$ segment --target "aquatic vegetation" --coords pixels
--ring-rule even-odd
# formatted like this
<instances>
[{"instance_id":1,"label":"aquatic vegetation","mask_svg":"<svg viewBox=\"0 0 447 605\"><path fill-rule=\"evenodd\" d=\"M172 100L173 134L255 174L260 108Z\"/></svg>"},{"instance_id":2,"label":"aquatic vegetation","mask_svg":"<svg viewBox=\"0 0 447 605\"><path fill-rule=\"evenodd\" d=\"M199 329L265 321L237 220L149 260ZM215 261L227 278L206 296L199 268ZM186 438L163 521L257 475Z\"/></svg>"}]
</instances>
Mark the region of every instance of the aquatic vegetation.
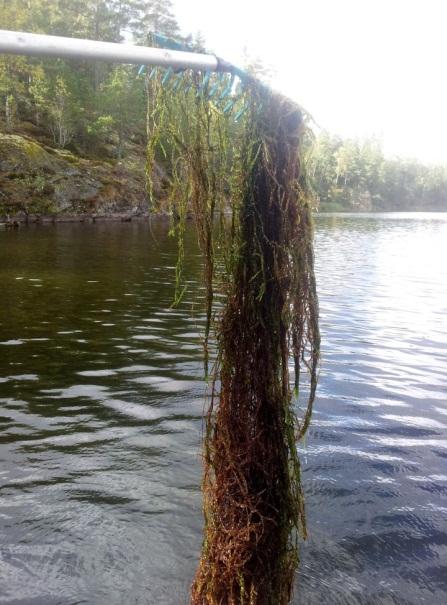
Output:
<instances>
[{"instance_id":1,"label":"aquatic vegetation","mask_svg":"<svg viewBox=\"0 0 447 605\"><path fill-rule=\"evenodd\" d=\"M188 211L193 213L203 260L207 320L204 337L205 367L208 373L208 340L213 334L218 348L210 373L211 392L203 446L204 468L203 491L205 524L202 554L192 588L191 601L194 605L243 604L288 604L298 561L298 538L307 534L297 444L309 426L317 382L320 340L312 242L313 233L310 199L305 175L303 141L307 135L306 115L297 105L248 78L236 86L232 76L181 73L168 78L166 73L154 73L151 78L153 105L150 117L152 130L148 153L148 174L157 155L173 165L170 202L173 213L172 229L179 238L179 260L177 268L178 296L182 295L183 234ZM294 369L292 377L288 364L293 360ZM297 414L303 398L304 410ZM214 302L219 291L219 306Z\"/></svg>"}]
</instances>

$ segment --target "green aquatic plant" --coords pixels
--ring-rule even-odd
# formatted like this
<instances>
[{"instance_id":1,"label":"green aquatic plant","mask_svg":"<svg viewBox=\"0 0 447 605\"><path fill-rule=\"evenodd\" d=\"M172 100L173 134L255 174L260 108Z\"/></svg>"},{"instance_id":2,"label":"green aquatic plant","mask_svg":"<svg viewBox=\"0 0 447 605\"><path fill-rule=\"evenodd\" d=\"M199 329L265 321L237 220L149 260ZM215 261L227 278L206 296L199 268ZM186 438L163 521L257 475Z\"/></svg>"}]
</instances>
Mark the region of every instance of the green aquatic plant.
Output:
<instances>
[{"instance_id":1,"label":"green aquatic plant","mask_svg":"<svg viewBox=\"0 0 447 605\"><path fill-rule=\"evenodd\" d=\"M203 448L204 467L203 500L205 523L202 553L190 595L192 605L286 605L290 600L298 559L298 537L306 537L306 523L297 444L309 427L317 381L320 341L312 240L313 234L310 199L305 176L303 141L307 135L306 115L296 104L249 79L236 86L231 76L181 73L168 78L166 73L155 74L151 136L148 157L151 163L159 155L170 158L172 167L170 204L174 211L173 229L179 237L178 291L181 295L184 226L187 213L192 211L203 258L206 320L204 337L205 367L208 374L210 335L214 336L216 350L210 374L211 390ZM298 412L304 398L304 410Z\"/></svg>"}]
</instances>

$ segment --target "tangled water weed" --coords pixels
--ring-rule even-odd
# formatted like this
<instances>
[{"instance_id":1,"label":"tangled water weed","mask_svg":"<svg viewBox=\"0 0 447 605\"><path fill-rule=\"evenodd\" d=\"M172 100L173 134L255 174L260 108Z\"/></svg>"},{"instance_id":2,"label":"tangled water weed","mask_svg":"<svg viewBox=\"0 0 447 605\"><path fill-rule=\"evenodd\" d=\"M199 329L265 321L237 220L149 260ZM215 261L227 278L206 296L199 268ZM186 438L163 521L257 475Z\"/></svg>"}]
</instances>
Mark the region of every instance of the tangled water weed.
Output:
<instances>
[{"instance_id":1,"label":"tangled water weed","mask_svg":"<svg viewBox=\"0 0 447 605\"><path fill-rule=\"evenodd\" d=\"M187 214L192 210L202 254L207 318L204 337L205 371L208 375L210 334L214 334L218 351L209 376L212 385L203 446L204 469L203 490L205 524L202 554L192 588L191 602L195 605L241 604L288 604L298 561L298 538L307 536L297 441L305 435L310 421L317 382L320 342L312 240L313 236L310 197L305 177L303 141L307 135L306 116L296 104L250 80L239 86L232 101L238 116L245 112L242 124L235 123L233 114L220 106L210 91L220 86L219 100L233 83L218 77L204 81L199 74L189 74L180 93L165 87L161 74L152 84L151 136L148 151L148 176L157 155L169 155L172 171L169 202L173 218L172 231L178 236L177 301L182 295L183 239ZM305 413L297 419L293 399L299 399L300 385L308 374ZM289 360L294 359L294 385L289 372ZM216 249L222 254L223 263L215 263ZM231 222L223 219L226 212L231 212ZM221 304L216 308L216 290Z\"/></svg>"}]
</instances>

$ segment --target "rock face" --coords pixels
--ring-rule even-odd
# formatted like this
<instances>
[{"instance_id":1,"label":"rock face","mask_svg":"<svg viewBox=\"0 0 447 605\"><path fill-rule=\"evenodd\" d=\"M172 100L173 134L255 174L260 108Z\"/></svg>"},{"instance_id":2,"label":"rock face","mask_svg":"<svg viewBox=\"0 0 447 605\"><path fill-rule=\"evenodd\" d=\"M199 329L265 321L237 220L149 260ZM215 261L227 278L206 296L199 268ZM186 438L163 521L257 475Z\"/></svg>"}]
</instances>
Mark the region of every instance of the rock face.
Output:
<instances>
[{"instance_id":1,"label":"rock face","mask_svg":"<svg viewBox=\"0 0 447 605\"><path fill-rule=\"evenodd\" d=\"M144 148L136 146L128 152L124 161L98 161L79 157L68 151L55 149L26 136L0 133L0 216L23 219L38 215L51 216L56 218L73 217L135 215L149 214L149 208L145 184L144 163L145 159Z\"/></svg>"}]
</instances>

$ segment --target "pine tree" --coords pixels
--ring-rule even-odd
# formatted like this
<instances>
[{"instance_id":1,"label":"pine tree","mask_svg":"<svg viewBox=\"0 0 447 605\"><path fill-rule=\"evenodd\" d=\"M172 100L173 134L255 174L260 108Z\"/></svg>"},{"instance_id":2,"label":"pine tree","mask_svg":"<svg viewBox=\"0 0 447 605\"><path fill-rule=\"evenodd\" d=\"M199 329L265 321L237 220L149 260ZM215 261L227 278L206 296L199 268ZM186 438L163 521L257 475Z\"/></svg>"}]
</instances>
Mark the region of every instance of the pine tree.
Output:
<instances>
[{"instance_id":1,"label":"pine tree","mask_svg":"<svg viewBox=\"0 0 447 605\"><path fill-rule=\"evenodd\" d=\"M154 32L160 33L173 38L180 38L180 29L177 21L174 15L172 0L143 0L140 5L139 17L138 21L132 21L132 29L136 40L140 43L147 43L147 35Z\"/></svg>"}]
</instances>

